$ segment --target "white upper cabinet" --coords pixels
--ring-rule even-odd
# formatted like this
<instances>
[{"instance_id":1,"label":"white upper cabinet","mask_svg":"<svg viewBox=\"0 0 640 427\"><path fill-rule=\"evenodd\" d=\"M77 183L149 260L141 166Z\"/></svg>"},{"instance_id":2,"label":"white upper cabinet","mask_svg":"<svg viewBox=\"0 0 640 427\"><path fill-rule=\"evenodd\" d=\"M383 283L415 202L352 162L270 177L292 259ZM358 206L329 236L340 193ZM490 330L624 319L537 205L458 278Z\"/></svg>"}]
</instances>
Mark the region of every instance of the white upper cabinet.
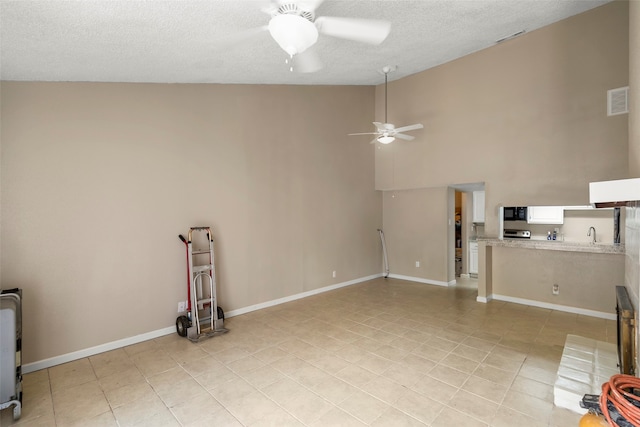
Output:
<instances>
[{"instance_id":1,"label":"white upper cabinet","mask_svg":"<svg viewBox=\"0 0 640 427\"><path fill-rule=\"evenodd\" d=\"M527 209L527 222L530 224L563 224L564 218L564 210L563 206L529 206Z\"/></svg>"},{"instance_id":2,"label":"white upper cabinet","mask_svg":"<svg viewBox=\"0 0 640 427\"><path fill-rule=\"evenodd\" d=\"M477 223L485 223L485 191L473 191L473 217L472 222Z\"/></svg>"}]
</instances>

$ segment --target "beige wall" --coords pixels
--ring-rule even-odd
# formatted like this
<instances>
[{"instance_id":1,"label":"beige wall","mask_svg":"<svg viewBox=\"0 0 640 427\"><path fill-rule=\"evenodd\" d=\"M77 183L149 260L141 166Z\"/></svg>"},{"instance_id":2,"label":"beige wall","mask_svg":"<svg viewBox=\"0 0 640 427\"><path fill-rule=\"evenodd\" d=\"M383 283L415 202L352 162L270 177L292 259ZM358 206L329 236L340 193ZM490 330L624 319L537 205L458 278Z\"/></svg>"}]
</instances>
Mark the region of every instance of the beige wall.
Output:
<instances>
[{"instance_id":1,"label":"beige wall","mask_svg":"<svg viewBox=\"0 0 640 427\"><path fill-rule=\"evenodd\" d=\"M446 188L393 191L388 191L383 193L384 214L383 223L388 254L390 272L395 275L410 277L427 280L441 284L446 284L449 276L449 247L440 242L446 242L449 237L449 228L446 224L449 213L447 201L449 194ZM420 267L416 267L416 261L420 262ZM440 207L434 210L434 206Z\"/></svg>"},{"instance_id":2,"label":"beige wall","mask_svg":"<svg viewBox=\"0 0 640 427\"><path fill-rule=\"evenodd\" d=\"M419 122L425 125L424 130L414 132L415 141L380 146L376 152L376 188L387 191L422 188L442 188L454 184L484 182L486 191L485 234L494 237L498 235L498 206L539 205L588 205L588 182L627 177L629 168L627 115L606 117L606 93L608 89L626 86L629 78L628 3L623 1L614 2L438 67L388 83L388 120L398 126ZM384 86L377 86L376 118L384 117ZM446 212L447 199L430 199L429 208L435 212ZM450 244L445 234L424 242L425 246L441 247ZM389 256L410 260L411 248L402 246L393 249L400 252ZM384 202L384 217L395 214L386 196ZM434 279L442 275L441 270L426 273ZM392 230L384 230L389 239L393 239ZM444 229L447 223L443 221L439 226ZM413 233L426 234L414 228ZM408 230L397 231L407 235Z\"/></svg>"},{"instance_id":3,"label":"beige wall","mask_svg":"<svg viewBox=\"0 0 640 427\"><path fill-rule=\"evenodd\" d=\"M190 226L211 225L216 239L219 300L226 312L339 283L381 273L381 253L376 229L382 225L381 194L374 190L374 147L365 140L350 139L347 134L372 122L374 87L253 86L2 82L1 268L3 288L16 286L24 289L24 360L25 364L172 326L177 315L177 302L186 299L185 249L177 235L187 233Z\"/></svg>"},{"instance_id":4,"label":"beige wall","mask_svg":"<svg viewBox=\"0 0 640 427\"><path fill-rule=\"evenodd\" d=\"M611 314L615 314L615 286L624 283L624 255L583 253L537 250L515 248L493 247L493 295L503 296L596 311ZM553 284L559 284L559 295L553 295L552 289Z\"/></svg>"}]
</instances>

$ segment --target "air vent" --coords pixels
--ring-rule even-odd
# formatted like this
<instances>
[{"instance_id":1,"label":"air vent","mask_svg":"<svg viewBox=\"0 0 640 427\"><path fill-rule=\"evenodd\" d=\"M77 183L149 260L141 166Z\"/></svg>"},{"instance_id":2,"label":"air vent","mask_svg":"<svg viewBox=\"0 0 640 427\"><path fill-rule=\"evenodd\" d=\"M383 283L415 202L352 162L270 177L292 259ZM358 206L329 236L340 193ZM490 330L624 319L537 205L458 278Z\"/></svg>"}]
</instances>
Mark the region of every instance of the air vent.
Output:
<instances>
[{"instance_id":1,"label":"air vent","mask_svg":"<svg viewBox=\"0 0 640 427\"><path fill-rule=\"evenodd\" d=\"M526 30L522 30L507 36L499 39L494 42L497 44L502 43L522 35L526 32Z\"/></svg>"},{"instance_id":2,"label":"air vent","mask_svg":"<svg viewBox=\"0 0 640 427\"><path fill-rule=\"evenodd\" d=\"M610 116L623 114L628 113L628 106L629 86L610 90L607 91L607 115Z\"/></svg>"}]
</instances>

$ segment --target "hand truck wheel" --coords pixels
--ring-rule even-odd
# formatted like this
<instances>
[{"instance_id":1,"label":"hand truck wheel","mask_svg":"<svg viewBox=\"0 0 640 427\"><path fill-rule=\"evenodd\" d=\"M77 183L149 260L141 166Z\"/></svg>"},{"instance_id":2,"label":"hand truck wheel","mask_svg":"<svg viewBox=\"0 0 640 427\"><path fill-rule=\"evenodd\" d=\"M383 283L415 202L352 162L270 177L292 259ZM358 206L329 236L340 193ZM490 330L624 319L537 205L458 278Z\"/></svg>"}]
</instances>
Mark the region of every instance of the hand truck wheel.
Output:
<instances>
[{"instance_id":1,"label":"hand truck wheel","mask_svg":"<svg viewBox=\"0 0 640 427\"><path fill-rule=\"evenodd\" d=\"M187 330L190 326L190 324L189 319L185 316L179 316L176 320L176 330L179 336L184 337L188 336L187 335Z\"/></svg>"}]
</instances>

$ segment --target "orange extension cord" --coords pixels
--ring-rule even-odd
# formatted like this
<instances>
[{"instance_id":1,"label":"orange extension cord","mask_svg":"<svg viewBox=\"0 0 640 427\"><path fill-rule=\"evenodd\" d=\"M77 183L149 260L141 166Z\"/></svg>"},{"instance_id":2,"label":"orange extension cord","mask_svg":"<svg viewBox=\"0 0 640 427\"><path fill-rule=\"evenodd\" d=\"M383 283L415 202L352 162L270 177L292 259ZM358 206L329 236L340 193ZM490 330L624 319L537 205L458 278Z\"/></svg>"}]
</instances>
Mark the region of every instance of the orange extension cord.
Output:
<instances>
[{"instance_id":1,"label":"orange extension cord","mask_svg":"<svg viewBox=\"0 0 640 427\"><path fill-rule=\"evenodd\" d=\"M610 426L619 427L619 425L612 420L609 413L607 402L610 402L623 417L634 426L640 426L640 409L632 404L629 400L640 402L640 397L630 392L635 388L640 389L640 378L634 376L621 374L611 376L610 380L602 385L602 392L600 396L600 408Z\"/></svg>"}]
</instances>

